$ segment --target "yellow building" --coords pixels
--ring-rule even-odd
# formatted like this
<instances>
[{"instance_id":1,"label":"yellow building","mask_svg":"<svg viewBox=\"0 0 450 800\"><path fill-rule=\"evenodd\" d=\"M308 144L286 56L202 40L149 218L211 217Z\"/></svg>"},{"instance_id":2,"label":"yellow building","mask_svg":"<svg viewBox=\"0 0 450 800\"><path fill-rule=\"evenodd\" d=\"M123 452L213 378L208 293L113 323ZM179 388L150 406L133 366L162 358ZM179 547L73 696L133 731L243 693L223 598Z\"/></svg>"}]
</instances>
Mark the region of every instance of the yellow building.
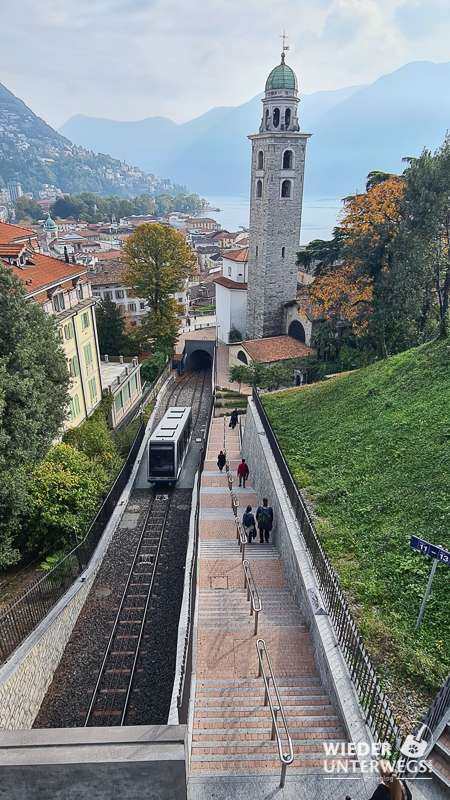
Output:
<instances>
[{"instance_id":1,"label":"yellow building","mask_svg":"<svg viewBox=\"0 0 450 800\"><path fill-rule=\"evenodd\" d=\"M31 237L26 239L22 227L0 224L0 258L4 264L13 267L14 273L24 282L27 298L41 304L45 312L54 316L72 380L69 387L70 398L66 428L77 427L88 417L99 404L102 398L102 388L99 352L94 308L96 302L92 295L90 284L86 276L87 268L82 265L71 263L36 252L33 247L35 243ZM10 242L3 241L8 237Z\"/></svg>"}]
</instances>

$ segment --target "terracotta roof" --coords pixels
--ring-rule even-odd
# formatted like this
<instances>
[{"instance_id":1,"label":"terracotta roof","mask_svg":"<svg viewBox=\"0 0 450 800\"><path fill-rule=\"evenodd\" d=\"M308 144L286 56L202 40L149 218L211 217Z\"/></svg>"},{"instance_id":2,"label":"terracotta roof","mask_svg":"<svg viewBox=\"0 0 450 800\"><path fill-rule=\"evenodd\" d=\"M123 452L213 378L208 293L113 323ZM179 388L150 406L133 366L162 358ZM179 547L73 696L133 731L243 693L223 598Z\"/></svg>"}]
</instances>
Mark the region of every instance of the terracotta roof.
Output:
<instances>
[{"instance_id":1,"label":"terracotta roof","mask_svg":"<svg viewBox=\"0 0 450 800\"><path fill-rule=\"evenodd\" d=\"M248 354L252 360L262 362L269 362L316 355L316 350L287 335L265 338L264 339L250 340L242 343L242 347Z\"/></svg>"},{"instance_id":2,"label":"terracotta roof","mask_svg":"<svg viewBox=\"0 0 450 800\"><path fill-rule=\"evenodd\" d=\"M35 252L33 256L34 265L22 269L19 267L12 268L15 274L24 281L29 281L28 294L34 294L45 287L63 282L72 277L86 273L86 268L79 264L68 263L63 260Z\"/></svg>"},{"instance_id":3,"label":"terracotta roof","mask_svg":"<svg viewBox=\"0 0 450 800\"><path fill-rule=\"evenodd\" d=\"M36 232L33 230L14 225L8 223L0 222L0 243L5 244L10 243L16 240L25 239L30 238L28 237L36 238Z\"/></svg>"},{"instance_id":4,"label":"terracotta roof","mask_svg":"<svg viewBox=\"0 0 450 800\"><path fill-rule=\"evenodd\" d=\"M95 266L94 271L89 271L89 279L92 285L95 286L120 283L121 281L122 274L126 267L126 265L118 259L112 259L103 265L99 264Z\"/></svg>"},{"instance_id":5,"label":"terracotta roof","mask_svg":"<svg viewBox=\"0 0 450 800\"><path fill-rule=\"evenodd\" d=\"M217 283L226 288L232 289L247 290L247 283L239 283L231 280L225 277L218 277L216 278L212 278L213 282Z\"/></svg>"},{"instance_id":6,"label":"terracotta roof","mask_svg":"<svg viewBox=\"0 0 450 800\"><path fill-rule=\"evenodd\" d=\"M241 262L247 262L249 255L249 251L248 247L246 247L241 249L232 251L227 251L222 254L222 257L229 260Z\"/></svg>"},{"instance_id":7,"label":"terracotta roof","mask_svg":"<svg viewBox=\"0 0 450 800\"><path fill-rule=\"evenodd\" d=\"M0 244L0 257L5 257L18 258L21 254L27 245L27 241L22 243L16 243Z\"/></svg>"},{"instance_id":8,"label":"terracotta roof","mask_svg":"<svg viewBox=\"0 0 450 800\"><path fill-rule=\"evenodd\" d=\"M97 258L99 262L104 262L119 258L120 254L120 250L114 249L106 251L100 251L92 253L91 255Z\"/></svg>"}]
</instances>

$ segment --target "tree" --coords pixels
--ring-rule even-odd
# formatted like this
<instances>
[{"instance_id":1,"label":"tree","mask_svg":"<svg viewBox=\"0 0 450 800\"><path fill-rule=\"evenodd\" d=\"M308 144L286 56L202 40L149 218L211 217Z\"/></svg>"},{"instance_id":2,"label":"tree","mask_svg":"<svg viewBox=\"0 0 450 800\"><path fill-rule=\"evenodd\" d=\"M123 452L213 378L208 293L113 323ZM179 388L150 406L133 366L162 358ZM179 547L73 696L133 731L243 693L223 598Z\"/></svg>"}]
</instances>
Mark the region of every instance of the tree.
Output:
<instances>
[{"instance_id":1,"label":"tree","mask_svg":"<svg viewBox=\"0 0 450 800\"><path fill-rule=\"evenodd\" d=\"M323 269L329 268L339 262L341 255L341 243L339 233L339 229L335 227L332 240L312 240L304 250L298 251L296 265L302 267L305 272L319 275Z\"/></svg>"},{"instance_id":2,"label":"tree","mask_svg":"<svg viewBox=\"0 0 450 800\"><path fill-rule=\"evenodd\" d=\"M89 214L88 206L82 200L78 199L76 195L72 196L66 195L62 198L60 198L53 203L51 207L51 214L54 218L59 217L63 219L66 219L72 216L76 219L79 219L81 214Z\"/></svg>"},{"instance_id":3,"label":"tree","mask_svg":"<svg viewBox=\"0 0 450 800\"><path fill-rule=\"evenodd\" d=\"M309 310L311 305L318 311L334 332L338 323L345 321L351 325L356 335L361 336L367 332L372 307L371 303L373 295L372 286L372 279L359 276L351 266L346 264L334 269L329 269L322 271L321 275L309 286L300 290L297 295L300 307Z\"/></svg>"},{"instance_id":4,"label":"tree","mask_svg":"<svg viewBox=\"0 0 450 800\"><path fill-rule=\"evenodd\" d=\"M234 325L231 325L231 327L228 334L228 342L231 343L241 342L242 340L242 334L240 330Z\"/></svg>"},{"instance_id":5,"label":"tree","mask_svg":"<svg viewBox=\"0 0 450 800\"><path fill-rule=\"evenodd\" d=\"M45 314L41 306L26 299L24 287L10 268L0 265L0 568L16 562L20 554L12 543L20 528L20 518L28 506L27 475L30 468L45 456L58 432L66 415L68 399L67 392L69 377L65 356L59 344L53 320Z\"/></svg>"},{"instance_id":6,"label":"tree","mask_svg":"<svg viewBox=\"0 0 450 800\"><path fill-rule=\"evenodd\" d=\"M121 257L125 265L125 270L122 276L123 283L132 290L135 295L146 299L149 309L148 313L144 316L138 330L138 335L142 341L150 342L152 351L173 347L177 339L179 323L177 316L178 304L173 296L181 287L184 280L195 273L196 260L191 250L185 243L183 236L169 227L151 223L147 223L138 226L131 237L127 240L123 248Z\"/></svg>"},{"instance_id":7,"label":"tree","mask_svg":"<svg viewBox=\"0 0 450 800\"><path fill-rule=\"evenodd\" d=\"M33 199L21 195L15 202L15 217L17 221L20 221L29 218L34 222L36 222L43 217L43 212L41 206Z\"/></svg>"},{"instance_id":8,"label":"tree","mask_svg":"<svg viewBox=\"0 0 450 800\"><path fill-rule=\"evenodd\" d=\"M125 319L118 305L113 302L107 295L96 306L95 310L100 353L103 355L107 354L112 355L119 355L125 343Z\"/></svg>"}]
</instances>

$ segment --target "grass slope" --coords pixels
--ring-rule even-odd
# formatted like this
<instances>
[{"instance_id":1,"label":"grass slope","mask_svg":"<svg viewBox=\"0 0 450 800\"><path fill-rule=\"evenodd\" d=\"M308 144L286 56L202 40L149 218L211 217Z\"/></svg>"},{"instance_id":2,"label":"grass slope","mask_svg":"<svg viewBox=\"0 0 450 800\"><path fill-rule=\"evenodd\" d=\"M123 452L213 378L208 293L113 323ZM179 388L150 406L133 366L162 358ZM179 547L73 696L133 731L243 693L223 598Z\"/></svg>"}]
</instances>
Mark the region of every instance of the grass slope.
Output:
<instances>
[{"instance_id":1,"label":"grass slope","mask_svg":"<svg viewBox=\"0 0 450 800\"><path fill-rule=\"evenodd\" d=\"M450 346L441 340L401 354L385 362L322 383L262 397L263 402L297 482L315 507L317 530L346 591L352 599L352 609L366 643L389 694L403 693L405 685L419 692L422 702L439 688L450 669L450 568L439 563L419 633L413 632L433 561L411 549L408 542L413 534L450 549Z\"/></svg>"}]
</instances>

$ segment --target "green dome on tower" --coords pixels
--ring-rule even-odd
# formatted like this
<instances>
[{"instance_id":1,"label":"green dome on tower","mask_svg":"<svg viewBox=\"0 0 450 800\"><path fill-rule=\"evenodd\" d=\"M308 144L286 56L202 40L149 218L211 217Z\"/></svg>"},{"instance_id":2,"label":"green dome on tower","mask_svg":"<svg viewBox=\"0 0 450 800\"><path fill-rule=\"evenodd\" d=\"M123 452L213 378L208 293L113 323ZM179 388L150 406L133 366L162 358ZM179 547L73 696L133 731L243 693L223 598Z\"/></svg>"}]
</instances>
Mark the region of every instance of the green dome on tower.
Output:
<instances>
[{"instance_id":1,"label":"green dome on tower","mask_svg":"<svg viewBox=\"0 0 450 800\"><path fill-rule=\"evenodd\" d=\"M283 54L281 63L274 68L269 75L266 82L265 91L280 89L288 89L297 91L298 87L296 75L290 67L284 63L284 54Z\"/></svg>"},{"instance_id":2,"label":"green dome on tower","mask_svg":"<svg viewBox=\"0 0 450 800\"><path fill-rule=\"evenodd\" d=\"M51 217L49 212L47 219L44 224L44 230L47 231L53 231L57 230L57 226L56 224Z\"/></svg>"}]
</instances>

